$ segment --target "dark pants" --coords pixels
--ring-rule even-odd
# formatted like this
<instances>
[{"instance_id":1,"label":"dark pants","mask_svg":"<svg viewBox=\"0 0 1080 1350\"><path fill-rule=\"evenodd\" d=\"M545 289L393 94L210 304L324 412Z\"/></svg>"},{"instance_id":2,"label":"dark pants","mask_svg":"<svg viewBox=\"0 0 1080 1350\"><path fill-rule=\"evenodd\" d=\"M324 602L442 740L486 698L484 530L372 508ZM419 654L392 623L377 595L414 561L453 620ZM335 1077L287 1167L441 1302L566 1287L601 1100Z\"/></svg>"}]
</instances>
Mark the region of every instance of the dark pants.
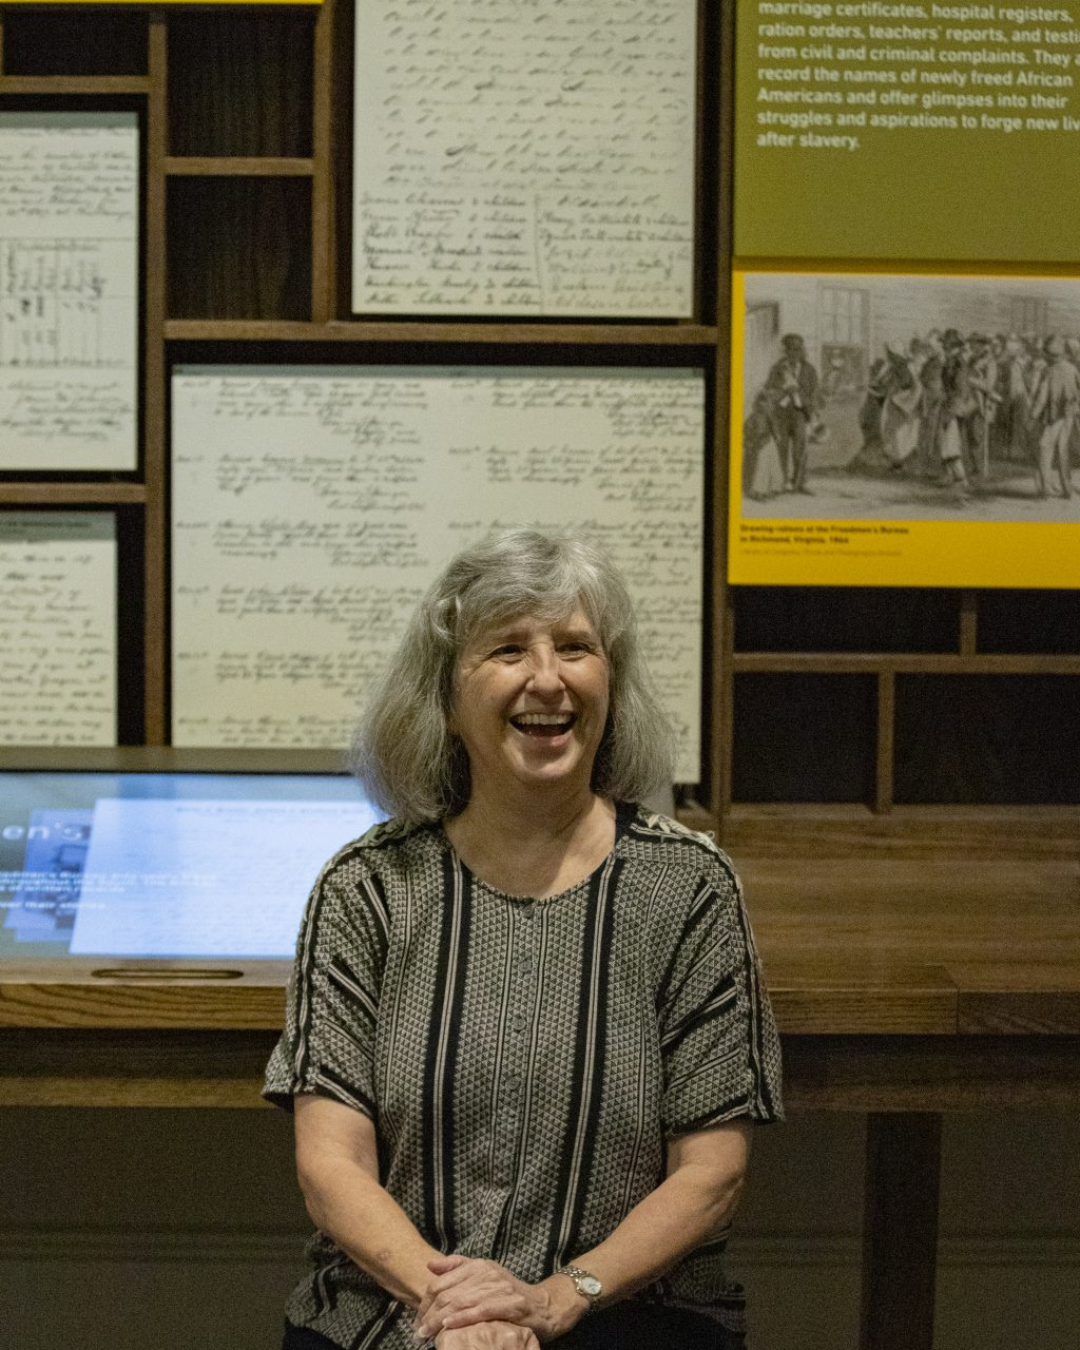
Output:
<instances>
[{"instance_id":1,"label":"dark pants","mask_svg":"<svg viewBox=\"0 0 1080 1350\"><path fill-rule=\"evenodd\" d=\"M785 483L798 491L805 486L807 471L807 442L808 420L803 411L797 408L782 408L774 416L774 423Z\"/></svg>"},{"instance_id":2,"label":"dark pants","mask_svg":"<svg viewBox=\"0 0 1080 1350\"><path fill-rule=\"evenodd\" d=\"M550 1344L564 1350L742 1350L744 1339L741 1334L727 1331L709 1318L681 1309L670 1309L650 1304L627 1302L584 1317L571 1332ZM287 1325L282 1350L342 1350L337 1345L316 1332Z\"/></svg>"}]
</instances>

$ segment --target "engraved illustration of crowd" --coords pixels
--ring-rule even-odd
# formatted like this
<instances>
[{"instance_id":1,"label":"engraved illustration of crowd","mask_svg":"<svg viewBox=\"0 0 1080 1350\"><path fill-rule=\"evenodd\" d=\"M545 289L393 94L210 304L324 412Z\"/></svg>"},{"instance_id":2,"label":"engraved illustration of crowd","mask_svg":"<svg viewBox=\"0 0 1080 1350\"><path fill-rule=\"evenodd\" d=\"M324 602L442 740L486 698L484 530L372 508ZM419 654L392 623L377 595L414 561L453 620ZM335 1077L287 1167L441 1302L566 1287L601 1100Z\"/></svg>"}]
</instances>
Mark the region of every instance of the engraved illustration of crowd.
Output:
<instances>
[{"instance_id":1,"label":"engraved illustration of crowd","mask_svg":"<svg viewBox=\"0 0 1080 1350\"><path fill-rule=\"evenodd\" d=\"M1072 473L1080 463L1080 334L991 333L950 327L929 329L906 342L886 341L864 371L851 348L822 342L820 369L809 359L803 334L789 331L780 338L781 353L756 388L748 385L744 440L744 492L758 502L786 493L814 494L813 479L824 472L842 471L870 477L917 480L960 499L1002 493L1071 498L1076 488Z\"/></svg>"}]
</instances>

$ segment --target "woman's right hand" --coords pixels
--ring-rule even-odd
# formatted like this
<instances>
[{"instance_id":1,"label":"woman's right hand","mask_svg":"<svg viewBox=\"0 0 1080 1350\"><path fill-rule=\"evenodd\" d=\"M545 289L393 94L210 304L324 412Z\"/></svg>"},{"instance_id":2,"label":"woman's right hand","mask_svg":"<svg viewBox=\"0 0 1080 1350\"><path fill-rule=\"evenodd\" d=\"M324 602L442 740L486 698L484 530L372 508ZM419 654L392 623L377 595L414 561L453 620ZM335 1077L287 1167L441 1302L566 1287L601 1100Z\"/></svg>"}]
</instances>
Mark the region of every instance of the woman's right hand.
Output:
<instances>
[{"instance_id":1,"label":"woman's right hand","mask_svg":"<svg viewBox=\"0 0 1080 1350\"><path fill-rule=\"evenodd\" d=\"M445 1328L436 1335L434 1343L438 1350L539 1350L539 1343L535 1335L530 1329L514 1323L499 1321L486 1321L459 1328Z\"/></svg>"}]
</instances>

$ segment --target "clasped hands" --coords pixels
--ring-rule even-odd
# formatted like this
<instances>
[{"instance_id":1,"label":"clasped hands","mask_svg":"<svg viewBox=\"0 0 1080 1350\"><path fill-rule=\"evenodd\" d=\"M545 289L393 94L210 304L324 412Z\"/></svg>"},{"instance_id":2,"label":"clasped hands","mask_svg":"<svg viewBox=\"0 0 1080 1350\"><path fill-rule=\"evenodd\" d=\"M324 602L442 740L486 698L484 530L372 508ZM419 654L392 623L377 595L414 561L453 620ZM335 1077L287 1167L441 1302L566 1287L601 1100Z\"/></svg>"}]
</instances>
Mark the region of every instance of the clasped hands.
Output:
<instances>
[{"instance_id":1,"label":"clasped hands","mask_svg":"<svg viewBox=\"0 0 1080 1350\"><path fill-rule=\"evenodd\" d=\"M433 1340L438 1350L538 1350L540 1342L554 1335L552 1299L544 1287L523 1282L495 1261L449 1254L427 1262L433 1277L423 1295L413 1325L421 1340Z\"/></svg>"}]
</instances>

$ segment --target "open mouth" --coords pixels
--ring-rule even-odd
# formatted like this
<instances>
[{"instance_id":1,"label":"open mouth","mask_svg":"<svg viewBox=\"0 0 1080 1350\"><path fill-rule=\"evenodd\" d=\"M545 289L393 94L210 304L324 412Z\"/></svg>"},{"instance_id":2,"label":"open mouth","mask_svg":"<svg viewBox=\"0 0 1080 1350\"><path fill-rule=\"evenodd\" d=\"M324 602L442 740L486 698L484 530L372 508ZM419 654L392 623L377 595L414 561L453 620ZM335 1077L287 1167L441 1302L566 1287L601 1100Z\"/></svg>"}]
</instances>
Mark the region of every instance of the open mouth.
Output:
<instances>
[{"instance_id":1,"label":"open mouth","mask_svg":"<svg viewBox=\"0 0 1080 1350\"><path fill-rule=\"evenodd\" d=\"M576 720L576 715L572 712L548 714L528 713L515 715L510 718L511 724L523 734L536 738L555 738L567 732Z\"/></svg>"}]
</instances>

